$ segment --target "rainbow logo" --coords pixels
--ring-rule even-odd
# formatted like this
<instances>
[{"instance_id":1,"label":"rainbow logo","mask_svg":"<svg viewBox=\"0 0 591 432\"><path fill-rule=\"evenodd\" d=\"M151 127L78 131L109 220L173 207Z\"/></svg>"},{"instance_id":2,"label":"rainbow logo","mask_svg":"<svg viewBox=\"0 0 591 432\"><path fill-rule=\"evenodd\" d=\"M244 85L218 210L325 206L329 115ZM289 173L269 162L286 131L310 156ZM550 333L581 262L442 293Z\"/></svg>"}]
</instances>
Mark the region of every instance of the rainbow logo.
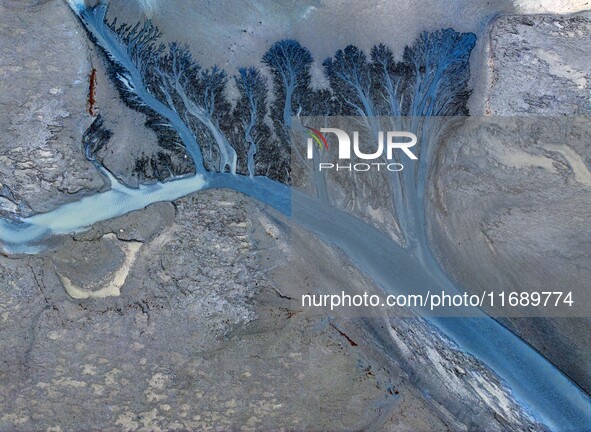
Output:
<instances>
[{"instance_id":1,"label":"rainbow logo","mask_svg":"<svg viewBox=\"0 0 591 432\"><path fill-rule=\"evenodd\" d=\"M322 134L321 132L317 130L310 127L305 128L309 130L308 134L318 143L320 151L323 147L323 143L325 148L328 152L329 148L328 143L326 139Z\"/></svg>"}]
</instances>

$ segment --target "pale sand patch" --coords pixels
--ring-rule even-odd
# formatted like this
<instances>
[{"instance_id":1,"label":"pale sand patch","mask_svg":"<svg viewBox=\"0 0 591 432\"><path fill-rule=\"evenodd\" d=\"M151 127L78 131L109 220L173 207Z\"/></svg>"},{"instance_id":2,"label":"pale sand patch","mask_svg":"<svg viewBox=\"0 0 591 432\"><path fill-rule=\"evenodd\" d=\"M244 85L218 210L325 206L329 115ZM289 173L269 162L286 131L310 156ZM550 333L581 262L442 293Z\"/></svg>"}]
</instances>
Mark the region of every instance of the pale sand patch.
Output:
<instances>
[{"instance_id":1,"label":"pale sand patch","mask_svg":"<svg viewBox=\"0 0 591 432\"><path fill-rule=\"evenodd\" d=\"M555 76L567 79L573 82L581 89L585 89L588 83L586 73L575 69L572 65L564 61L559 54L541 49L537 49L536 52L537 57L548 63L550 73Z\"/></svg>"},{"instance_id":2,"label":"pale sand patch","mask_svg":"<svg viewBox=\"0 0 591 432\"><path fill-rule=\"evenodd\" d=\"M543 148L549 151L551 151L560 153L567 161L574 173L576 181L587 186L591 186L591 173L580 155L570 148L565 145L548 145Z\"/></svg>"},{"instance_id":3,"label":"pale sand patch","mask_svg":"<svg viewBox=\"0 0 591 432\"><path fill-rule=\"evenodd\" d=\"M65 275L59 275L68 294L75 299L101 298L121 296L121 290L136 259L139 251L143 243L132 241L121 242L121 248L125 254L125 258L123 263L119 269L108 279L103 287L97 290L91 291L81 288L73 284L71 280ZM104 236L111 239L116 239L115 234L108 234Z\"/></svg>"},{"instance_id":4,"label":"pale sand patch","mask_svg":"<svg viewBox=\"0 0 591 432\"><path fill-rule=\"evenodd\" d=\"M552 159L548 157L536 155L533 155L523 151L515 149L510 149L500 146L491 147L491 154L503 165L514 168L520 168L539 167L553 173L557 172Z\"/></svg>"},{"instance_id":5,"label":"pale sand patch","mask_svg":"<svg viewBox=\"0 0 591 432\"><path fill-rule=\"evenodd\" d=\"M514 3L517 13L553 13L557 14L572 13L591 9L589 0L515 0Z\"/></svg>"},{"instance_id":6,"label":"pale sand patch","mask_svg":"<svg viewBox=\"0 0 591 432\"><path fill-rule=\"evenodd\" d=\"M552 158L538 155L533 155L517 149L510 149L499 146L491 149L491 154L503 165L514 168L540 167L552 173L556 173L557 171L553 163L555 162ZM545 150L561 154L566 160L573 171L576 182L591 187L591 173L583 160L583 158L572 149L565 145L545 145L541 147Z\"/></svg>"}]
</instances>

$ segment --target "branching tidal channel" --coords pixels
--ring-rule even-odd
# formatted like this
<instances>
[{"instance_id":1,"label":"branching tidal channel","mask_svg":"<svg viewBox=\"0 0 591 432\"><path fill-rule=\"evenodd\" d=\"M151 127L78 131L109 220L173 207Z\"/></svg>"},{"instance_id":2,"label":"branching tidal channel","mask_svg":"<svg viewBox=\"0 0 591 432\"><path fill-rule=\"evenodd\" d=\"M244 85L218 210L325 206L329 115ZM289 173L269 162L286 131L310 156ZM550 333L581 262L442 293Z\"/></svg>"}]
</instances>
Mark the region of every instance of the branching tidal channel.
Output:
<instances>
[{"instance_id":1,"label":"branching tidal channel","mask_svg":"<svg viewBox=\"0 0 591 432\"><path fill-rule=\"evenodd\" d=\"M234 79L239 96L234 106L224 96L229 77L219 68L202 69L183 45L159 43L160 31L149 23L133 27L106 22L106 5L89 8L73 0L70 4L91 37L110 62L110 73L124 101L133 109L143 112L163 147L179 145L193 164L194 174L182 175L166 160L154 162L160 181L131 189L110 173L94 155L107 138L98 118L84 139L85 155L111 183L110 190L61 206L53 211L21 219L0 219L0 240L5 253L39 253L47 236L74 233L97 222L122 215L159 201L170 201L201 190L225 188L241 192L277 210L339 249L388 293L401 293L426 287L459 293L430 251L426 235L425 190L435 142L422 140L419 162L390 175L392 210L396 215L402 240L400 245L355 216L330 205L320 182L315 182L316 195L294 188L291 176L290 130L299 116L357 116L365 119L368 129L380 131L379 116L412 117L411 131L434 127L431 117L467 115L469 60L476 36L449 29L422 34L412 47L407 47L400 62L395 61L392 52L384 45L375 46L369 55L352 45L322 62L331 89L315 90L311 85L310 68L313 61L311 53L294 40L277 41L264 55L263 62L273 80L270 84L258 68L240 69ZM476 318L427 318L460 347L491 367L512 389L517 398L550 428L557 430L591 430L591 400L578 387L535 350L484 313ZM275 95L269 108L267 95L271 85ZM298 201L298 212L291 212L292 200Z\"/></svg>"}]
</instances>

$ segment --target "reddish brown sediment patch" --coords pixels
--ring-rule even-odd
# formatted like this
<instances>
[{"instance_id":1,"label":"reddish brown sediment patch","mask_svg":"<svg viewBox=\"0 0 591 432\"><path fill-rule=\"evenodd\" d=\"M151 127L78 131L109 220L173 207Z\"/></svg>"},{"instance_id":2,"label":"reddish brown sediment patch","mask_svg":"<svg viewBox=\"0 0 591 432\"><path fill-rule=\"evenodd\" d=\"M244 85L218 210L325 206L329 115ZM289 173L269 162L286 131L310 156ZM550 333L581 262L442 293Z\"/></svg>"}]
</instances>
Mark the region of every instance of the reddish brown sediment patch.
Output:
<instances>
[{"instance_id":1,"label":"reddish brown sediment patch","mask_svg":"<svg viewBox=\"0 0 591 432\"><path fill-rule=\"evenodd\" d=\"M93 68L89 76L89 86L88 103L88 107L87 112L92 116L96 116L95 110L96 96L96 92L97 72L95 68Z\"/></svg>"},{"instance_id":2,"label":"reddish brown sediment patch","mask_svg":"<svg viewBox=\"0 0 591 432\"><path fill-rule=\"evenodd\" d=\"M342 336L348 341L350 345L354 347L358 346L358 344L352 340L349 336L338 328L335 324L331 322L330 325L332 327Z\"/></svg>"}]
</instances>

